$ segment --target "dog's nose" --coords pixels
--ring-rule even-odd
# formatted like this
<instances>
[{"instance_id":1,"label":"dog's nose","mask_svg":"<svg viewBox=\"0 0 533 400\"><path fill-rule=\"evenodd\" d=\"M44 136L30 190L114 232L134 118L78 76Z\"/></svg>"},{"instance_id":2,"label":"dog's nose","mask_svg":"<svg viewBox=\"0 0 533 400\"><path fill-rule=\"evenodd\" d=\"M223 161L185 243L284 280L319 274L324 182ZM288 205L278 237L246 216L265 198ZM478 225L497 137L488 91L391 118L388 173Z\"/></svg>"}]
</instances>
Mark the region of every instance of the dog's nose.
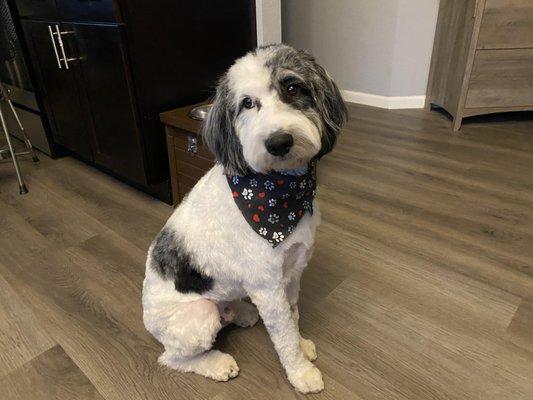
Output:
<instances>
[{"instance_id":1,"label":"dog's nose","mask_svg":"<svg viewBox=\"0 0 533 400\"><path fill-rule=\"evenodd\" d=\"M272 134L265 142L265 146L268 152L275 156L283 156L287 154L290 150L294 143L293 136L285 132L279 131Z\"/></svg>"}]
</instances>

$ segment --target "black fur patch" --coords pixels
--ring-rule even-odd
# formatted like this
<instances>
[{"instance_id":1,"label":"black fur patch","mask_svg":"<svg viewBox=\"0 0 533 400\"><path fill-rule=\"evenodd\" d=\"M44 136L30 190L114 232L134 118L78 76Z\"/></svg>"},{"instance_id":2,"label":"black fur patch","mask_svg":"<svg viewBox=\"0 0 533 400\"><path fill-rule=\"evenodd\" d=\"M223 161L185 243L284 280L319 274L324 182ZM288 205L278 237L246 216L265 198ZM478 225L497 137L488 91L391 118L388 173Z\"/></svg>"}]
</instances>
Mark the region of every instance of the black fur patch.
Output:
<instances>
[{"instance_id":1,"label":"black fur patch","mask_svg":"<svg viewBox=\"0 0 533 400\"><path fill-rule=\"evenodd\" d=\"M190 256L184 248L179 239L176 239L173 232L165 228L158 235L155 240L151 255L152 259L152 267L164 278L174 280L176 290L182 293L189 293L191 292L202 293L209 290L213 287L213 279L199 272L192 261Z\"/></svg>"},{"instance_id":2,"label":"black fur patch","mask_svg":"<svg viewBox=\"0 0 533 400\"><path fill-rule=\"evenodd\" d=\"M322 147L318 155L319 158L332 150L342 127L346 121L348 112L339 90L337 86L327 73L310 54L302 50L297 50L287 45L270 45L265 48L276 47L274 55L266 62L266 66L272 69L272 81L282 100L293 107L303 111L312 120L319 118L322 137ZM301 91L299 95L294 97L287 96L285 91L287 83L299 83L297 82L288 82L287 71L291 71L299 82Z\"/></svg>"}]
</instances>

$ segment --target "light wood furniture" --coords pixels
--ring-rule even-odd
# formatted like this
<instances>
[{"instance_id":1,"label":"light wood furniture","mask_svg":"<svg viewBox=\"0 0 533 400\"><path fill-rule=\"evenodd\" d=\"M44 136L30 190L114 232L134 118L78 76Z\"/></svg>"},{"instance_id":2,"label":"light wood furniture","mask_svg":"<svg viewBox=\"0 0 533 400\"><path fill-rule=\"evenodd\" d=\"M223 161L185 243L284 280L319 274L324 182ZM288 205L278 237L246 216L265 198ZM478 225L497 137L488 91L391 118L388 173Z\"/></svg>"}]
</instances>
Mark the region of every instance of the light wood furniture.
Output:
<instances>
[{"instance_id":1,"label":"light wood furniture","mask_svg":"<svg viewBox=\"0 0 533 400\"><path fill-rule=\"evenodd\" d=\"M314 340L318 349L317 366L324 372L325 392L310 396L297 395L286 378L264 326L260 323L251 328L228 327L218 334L216 348L232 354L242 370L237 378L221 384L193 374L182 374L159 366L156 359L164 349L143 327L141 294L147 248L173 211L171 207L70 157L55 161L43 156L39 167L28 172L27 179L32 189L26 197L5 189L17 181L10 165L0 164L0 399L14 399L5 393L18 382L28 382L29 390L14 398L24 400L44 399L35 394L50 392L50 383L98 394L107 400L533 400L533 190L530 177L533 166L533 122L528 118L463 126L464 135L450 135L449 119L439 113L422 110L388 110L349 104L350 118L335 150L319 162L318 199L322 215L311 263L303 275L300 306L300 326L303 336ZM79 393L65 399L86 399ZM53 366L64 365L68 375ZM47 372L50 379L37 378Z\"/></svg>"},{"instance_id":2,"label":"light wood furniture","mask_svg":"<svg viewBox=\"0 0 533 400\"><path fill-rule=\"evenodd\" d=\"M202 141L200 136L201 122L193 119L188 115L190 110L204 103L200 103L165 112L160 114L161 121L165 126L166 138L171 178L173 206L175 206L180 203L185 196L196 183L214 164L214 158Z\"/></svg>"},{"instance_id":3,"label":"light wood furniture","mask_svg":"<svg viewBox=\"0 0 533 400\"><path fill-rule=\"evenodd\" d=\"M426 107L437 106L444 108L454 117L453 130L460 129L463 118L470 116L500 112L533 110L533 0L441 0L433 50L426 100Z\"/></svg>"}]
</instances>

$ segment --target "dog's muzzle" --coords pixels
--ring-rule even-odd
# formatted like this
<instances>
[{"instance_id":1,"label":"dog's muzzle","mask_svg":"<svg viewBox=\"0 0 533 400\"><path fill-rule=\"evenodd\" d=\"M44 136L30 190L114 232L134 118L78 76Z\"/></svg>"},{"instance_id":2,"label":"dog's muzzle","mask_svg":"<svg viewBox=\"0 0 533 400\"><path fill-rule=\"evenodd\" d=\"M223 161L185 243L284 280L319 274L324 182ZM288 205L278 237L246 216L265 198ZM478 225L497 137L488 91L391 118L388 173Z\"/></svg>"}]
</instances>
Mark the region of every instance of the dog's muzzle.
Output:
<instances>
[{"instance_id":1,"label":"dog's muzzle","mask_svg":"<svg viewBox=\"0 0 533 400\"><path fill-rule=\"evenodd\" d=\"M272 134L265 142L265 146L268 152L269 153L275 156L283 156L287 154L290 150L294 143L294 140L292 135L286 132L279 131Z\"/></svg>"}]
</instances>

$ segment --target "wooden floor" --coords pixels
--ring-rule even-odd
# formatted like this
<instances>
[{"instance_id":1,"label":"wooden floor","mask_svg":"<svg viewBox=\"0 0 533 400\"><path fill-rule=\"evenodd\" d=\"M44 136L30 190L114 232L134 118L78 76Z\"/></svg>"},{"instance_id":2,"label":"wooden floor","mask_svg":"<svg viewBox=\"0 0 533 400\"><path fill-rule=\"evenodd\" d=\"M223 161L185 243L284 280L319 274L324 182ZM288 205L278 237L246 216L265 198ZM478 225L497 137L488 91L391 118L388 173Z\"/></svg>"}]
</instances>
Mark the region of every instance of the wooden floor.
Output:
<instances>
[{"instance_id":1,"label":"wooden floor","mask_svg":"<svg viewBox=\"0 0 533 400\"><path fill-rule=\"evenodd\" d=\"M460 134L452 134L450 121L443 114L421 110L388 111L361 106L350 106L351 118L337 149L319 165L319 200L324 220L319 230L315 255L304 277L301 301L301 331L318 345L319 357L316 363L324 374L326 391L309 399L461 399L498 400L533 399L533 116L528 114L468 121ZM41 164L21 163L31 193L19 197L11 165L0 164L0 386L6 399L209 399L220 400L305 398L295 393L286 380L263 325L247 329L227 329L220 334L216 346L234 355L242 371L239 377L227 383L215 383L199 376L179 374L158 366L156 360L163 348L143 329L140 300L146 249L171 212L171 208L69 157L55 161L42 157Z\"/></svg>"}]
</instances>

